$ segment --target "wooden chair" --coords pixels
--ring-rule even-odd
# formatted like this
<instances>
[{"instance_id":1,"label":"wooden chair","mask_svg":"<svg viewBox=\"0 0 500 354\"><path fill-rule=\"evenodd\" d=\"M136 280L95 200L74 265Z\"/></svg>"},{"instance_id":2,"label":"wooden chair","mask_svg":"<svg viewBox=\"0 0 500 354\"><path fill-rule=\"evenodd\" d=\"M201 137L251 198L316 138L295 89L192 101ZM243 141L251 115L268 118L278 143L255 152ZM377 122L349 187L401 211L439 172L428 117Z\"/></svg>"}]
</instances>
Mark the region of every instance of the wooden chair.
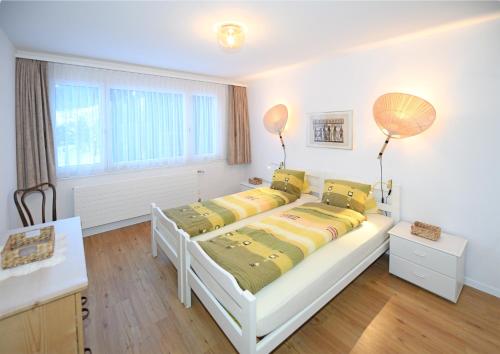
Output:
<instances>
[{"instance_id":1,"label":"wooden chair","mask_svg":"<svg viewBox=\"0 0 500 354\"><path fill-rule=\"evenodd\" d=\"M14 192L14 201L21 219L24 227L36 224L35 223L33 217L27 205L25 200L27 196L33 193L40 193L42 196L42 223L46 223L45 212L46 195L45 193L49 188L52 189L52 221L57 221L56 202L56 190L54 186L50 183L42 183L30 188L23 189L19 189Z\"/></svg>"}]
</instances>

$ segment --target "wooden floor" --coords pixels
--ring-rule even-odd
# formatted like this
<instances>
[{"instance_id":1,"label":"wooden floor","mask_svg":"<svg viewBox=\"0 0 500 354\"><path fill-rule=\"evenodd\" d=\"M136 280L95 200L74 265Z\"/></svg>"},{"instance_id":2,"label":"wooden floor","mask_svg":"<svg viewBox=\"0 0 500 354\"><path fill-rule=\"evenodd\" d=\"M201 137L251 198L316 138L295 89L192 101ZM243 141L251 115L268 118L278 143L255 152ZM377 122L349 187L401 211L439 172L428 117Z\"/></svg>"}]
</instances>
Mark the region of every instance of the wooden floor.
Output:
<instances>
[{"instance_id":1,"label":"wooden floor","mask_svg":"<svg viewBox=\"0 0 500 354\"><path fill-rule=\"evenodd\" d=\"M463 291L458 304L453 304L388 274L388 256L383 256L278 348L278 353L500 353L500 299L467 287ZM85 322L85 345L91 347L94 354L123 353L231 353L236 351L198 300L193 296L193 308L185 309L176 298L176 270L163 254L154 260L150 254L149 222L106 233L85 238L85 248L89 281L88 291L90 316Z\"/></svg>"}]
</instances>

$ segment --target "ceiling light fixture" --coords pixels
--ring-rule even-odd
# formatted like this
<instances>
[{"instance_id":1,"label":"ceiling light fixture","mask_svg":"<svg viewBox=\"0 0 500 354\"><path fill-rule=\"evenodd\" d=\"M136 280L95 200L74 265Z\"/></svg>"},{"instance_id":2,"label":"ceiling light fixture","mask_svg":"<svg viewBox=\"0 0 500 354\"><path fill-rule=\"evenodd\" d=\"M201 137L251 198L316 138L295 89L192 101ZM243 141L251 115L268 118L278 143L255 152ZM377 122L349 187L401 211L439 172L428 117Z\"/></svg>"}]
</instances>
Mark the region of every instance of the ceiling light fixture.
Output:
<instances>
[{"instance_id":1,"label":"ceiling light fixture","mask_svg":"<svg viewBox=\"0 0 500 354\"><path fill-rule=\"evenodd\" d=\"M235 23L224 23L217 26L217 39L220 46L225 49L233 50L237 50L242 46L245 39L245 32L244 27L240 25Z\"/></svg>"}]
</instances>

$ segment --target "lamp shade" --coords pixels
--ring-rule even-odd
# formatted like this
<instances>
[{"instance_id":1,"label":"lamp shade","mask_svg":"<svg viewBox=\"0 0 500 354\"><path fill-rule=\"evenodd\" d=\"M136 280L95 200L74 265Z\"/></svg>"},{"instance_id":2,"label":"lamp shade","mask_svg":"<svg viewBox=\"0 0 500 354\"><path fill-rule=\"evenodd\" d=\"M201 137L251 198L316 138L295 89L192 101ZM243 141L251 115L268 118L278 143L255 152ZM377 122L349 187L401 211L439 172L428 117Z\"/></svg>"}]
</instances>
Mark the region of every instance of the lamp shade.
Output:
<instances>
[{"instance_id":1,"label":"lamp shade","mask_svg":"<svg viewBox=\"0 0 500 354\"><path fill-rule=\"evenodd\" d=\"M224 23L218 27L217 34L217 38L219 45L226 49L232 50L236 50L242 46L245 39L245 32L242 26L238 24L232 23Z\"/></svg>"},{"instance_id":2,"label":"lamp shade","mask_svg":"<svg viewBox=\"0 0 500 354\"><path fill-rule=\"evenodd\" d=\"M264 124L266 128L270 133L274 134L278 134L282 133L286 125L288 117L288 111L286 106L282 104L278 104L269 109L264 116Z\"/></svg>"},{"instance_id":3,"label":"lamp shade","mask_svg":"<svg viewBox=\"0 0 500 354\"><path fill-rule=\"evenodd\" d=\"M393 138L404 138L419 134L429 128L435 120L436 112L433 106L427 101L419 97L413 95L402 93L388 93L379 97L375 102L373 108L373 113L375 121L384 134Z\"/></svg>"}]
</instances>

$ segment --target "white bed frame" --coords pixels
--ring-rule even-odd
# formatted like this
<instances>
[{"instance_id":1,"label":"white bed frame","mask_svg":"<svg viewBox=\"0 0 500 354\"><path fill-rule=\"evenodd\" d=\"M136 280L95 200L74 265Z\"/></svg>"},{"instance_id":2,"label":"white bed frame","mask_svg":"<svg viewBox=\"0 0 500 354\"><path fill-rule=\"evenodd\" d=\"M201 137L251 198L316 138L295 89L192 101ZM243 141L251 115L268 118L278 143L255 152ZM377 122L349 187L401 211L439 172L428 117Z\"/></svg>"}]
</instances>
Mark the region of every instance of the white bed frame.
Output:
<instances>
[{"instance_id":1,"label":"white bed frame","mask_svg":"<svg viewBox=\"0 0 500 354\"><path fill-rule=\"evenodd\" d=\"M184 281L185 277L180 275L187 273L183 266L187 263L183 261L186 248L184 245L192 238L183 230L178 228L176 224L164 214L161 208L154 203L151 203L151 238L152 256L157 257L159 247L174 265L178 273L177 285L178 289L178 298L183 303L185 286ZM323 185L322 173L308 173L306 176L313 194L320 196ZM224 227L219 229L222 234L224 231Z\"/></svg>"},{"instance_id":2,"label":"white bed frame","mask_svg":"<svg viewBox=\"0 0 500 354\"><path fill-rule=\"evenodd\" d=\"M247 290L243 291L239 286L233 276L222 268L209 257L194 240L187 239L181 247L185 247L184 266L183 265L184 303L186 307L191 307L191 291L192 289L238 351L245 354L262 353L269 353L302 325L341 291L379 257L388 250L389 244L388 239L373 252L328 289L325 293L286 322L258 341L256 335L256 297ZM399 222L400 212L400 186L393 186L390 203L378 204L379 209L388 213L395 222ZM381 184L374 187L380 192Z\"/></svg>"}]
</instances>

